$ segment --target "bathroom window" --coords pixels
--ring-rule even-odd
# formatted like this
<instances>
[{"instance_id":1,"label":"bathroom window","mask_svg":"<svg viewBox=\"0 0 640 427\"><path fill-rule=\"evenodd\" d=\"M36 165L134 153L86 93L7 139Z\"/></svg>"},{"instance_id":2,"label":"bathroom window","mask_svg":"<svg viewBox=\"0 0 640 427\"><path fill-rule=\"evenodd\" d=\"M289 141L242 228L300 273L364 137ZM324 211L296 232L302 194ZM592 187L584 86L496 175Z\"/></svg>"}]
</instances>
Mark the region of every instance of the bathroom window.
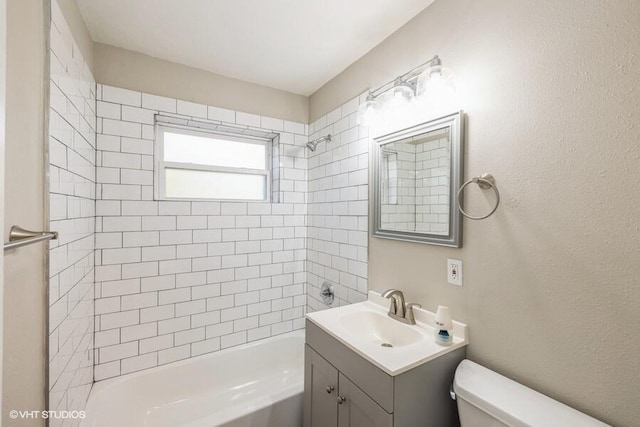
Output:
<instances>
[{"instance_id":1,"label":"bathroom window","mask_svg":"<svg viewBox=\"0 0 640 427\"><path fill-rule=\"evenodd\" d=\"M156 180L155 191L157 200L202 200L269 201L271 176L270 169L270 140L236 135L221 134L170 126L158 125L156 135Z\"/></svg>"}]
</instances>

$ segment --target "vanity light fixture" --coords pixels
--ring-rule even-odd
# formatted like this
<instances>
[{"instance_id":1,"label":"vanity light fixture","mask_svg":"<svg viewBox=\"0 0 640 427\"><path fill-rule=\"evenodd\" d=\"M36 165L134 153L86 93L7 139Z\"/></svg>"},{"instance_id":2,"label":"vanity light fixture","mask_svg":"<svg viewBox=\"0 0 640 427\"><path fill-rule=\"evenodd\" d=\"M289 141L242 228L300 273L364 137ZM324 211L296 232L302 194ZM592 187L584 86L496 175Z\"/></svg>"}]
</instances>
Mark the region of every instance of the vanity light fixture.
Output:
<instances>
[{"instance_id":1,"label":"vanity light fixture","mask_svg":"<svg viewBox=\"0 0 640 427\"><path fill-rule=\"evenodd\" d=\"M365 102L361 104L358 110L358 123L364 125L370 125L380 111L382 104L386 104L385 99L390 98L388 103L407 103L417 97L423 97L439 96L445 93L455 92L451 73L446 69L442 67L442 62L437 54L433 58L374 90L369 91ZM392 89L394 94L390 97L381 97Z\"/></svg>"}]
</instances>

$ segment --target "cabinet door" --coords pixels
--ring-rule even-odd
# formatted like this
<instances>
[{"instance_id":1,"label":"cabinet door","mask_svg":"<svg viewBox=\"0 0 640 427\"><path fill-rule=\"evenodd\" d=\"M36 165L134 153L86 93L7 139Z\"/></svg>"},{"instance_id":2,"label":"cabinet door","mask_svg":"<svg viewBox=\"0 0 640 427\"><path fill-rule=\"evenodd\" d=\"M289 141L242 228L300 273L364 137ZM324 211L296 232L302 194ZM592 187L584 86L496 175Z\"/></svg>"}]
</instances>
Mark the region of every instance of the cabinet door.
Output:
<instances>
[{"instance_id":1,"label":"cabinet door","mask_svg":"<svg viewBox=\"0 0 640 427\"><path fill-rule=\"evenodd\" d=\"M304 427L336 427L338 422L338 408L337 401L338 379L338 371L328 362L306 344L305 349L304 417Z\"/></svg>"},{"instance_id":2,"label":"cabinet door","mask_svg":"<svg viewBox=\"0 0 640 427\"><path fill-rule=\"evenodd\" d=\"M393 427L393 416L387 412L360 389L343 375L339 373L339 394L336 400L339 402L338 409L338 427Z\"/></svg>"}]
</instances>

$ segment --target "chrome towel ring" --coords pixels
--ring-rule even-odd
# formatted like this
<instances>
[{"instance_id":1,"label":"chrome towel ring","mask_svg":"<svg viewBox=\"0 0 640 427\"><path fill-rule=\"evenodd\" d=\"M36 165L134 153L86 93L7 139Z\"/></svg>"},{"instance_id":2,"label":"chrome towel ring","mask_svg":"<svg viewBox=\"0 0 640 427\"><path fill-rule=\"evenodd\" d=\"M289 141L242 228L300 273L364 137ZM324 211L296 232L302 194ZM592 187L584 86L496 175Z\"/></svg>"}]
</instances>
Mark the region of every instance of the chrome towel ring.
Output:
<instances>
[{"instance_id":1,"label":"chrome towel ring","mask_svg":"<svg viewBox=\"0 0 640 427\"><path fill-rule=\"evenodd\" d=\"M490 174L484 173L479 177L474 177L462 184L458 191L457 195L458 207L460 212L467 218L474 220L480 220L485 219L492 215L498 208L500 201L500 195L495 183L495 178ZM481 216L472 216L465 212L462 207L462 197L465 187L472 183L476 183L482 190L493 189L496 196L496 200L495 205L488 214Z\"/></svg>"}]
</instances>

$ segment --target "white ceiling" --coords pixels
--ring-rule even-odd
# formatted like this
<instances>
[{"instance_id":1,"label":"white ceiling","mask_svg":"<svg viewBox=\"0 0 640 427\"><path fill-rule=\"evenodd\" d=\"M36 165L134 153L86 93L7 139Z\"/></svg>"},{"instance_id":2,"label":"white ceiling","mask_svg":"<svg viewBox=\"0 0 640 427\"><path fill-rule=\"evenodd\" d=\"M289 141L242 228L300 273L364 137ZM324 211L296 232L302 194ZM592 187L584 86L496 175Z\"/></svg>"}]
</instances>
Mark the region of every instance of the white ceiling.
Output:
<instances>
[{"instance_id":1,"label":"white ceiling","mask_svg":"<svg viewBox=\"0 0 640 427\"><path fill-rule=\"evenodd\" d=\"M94 41L100 42L239 79L308 96L374 47L424 9L435 0L76 0Z\"/></svg>"}]
</instances>

